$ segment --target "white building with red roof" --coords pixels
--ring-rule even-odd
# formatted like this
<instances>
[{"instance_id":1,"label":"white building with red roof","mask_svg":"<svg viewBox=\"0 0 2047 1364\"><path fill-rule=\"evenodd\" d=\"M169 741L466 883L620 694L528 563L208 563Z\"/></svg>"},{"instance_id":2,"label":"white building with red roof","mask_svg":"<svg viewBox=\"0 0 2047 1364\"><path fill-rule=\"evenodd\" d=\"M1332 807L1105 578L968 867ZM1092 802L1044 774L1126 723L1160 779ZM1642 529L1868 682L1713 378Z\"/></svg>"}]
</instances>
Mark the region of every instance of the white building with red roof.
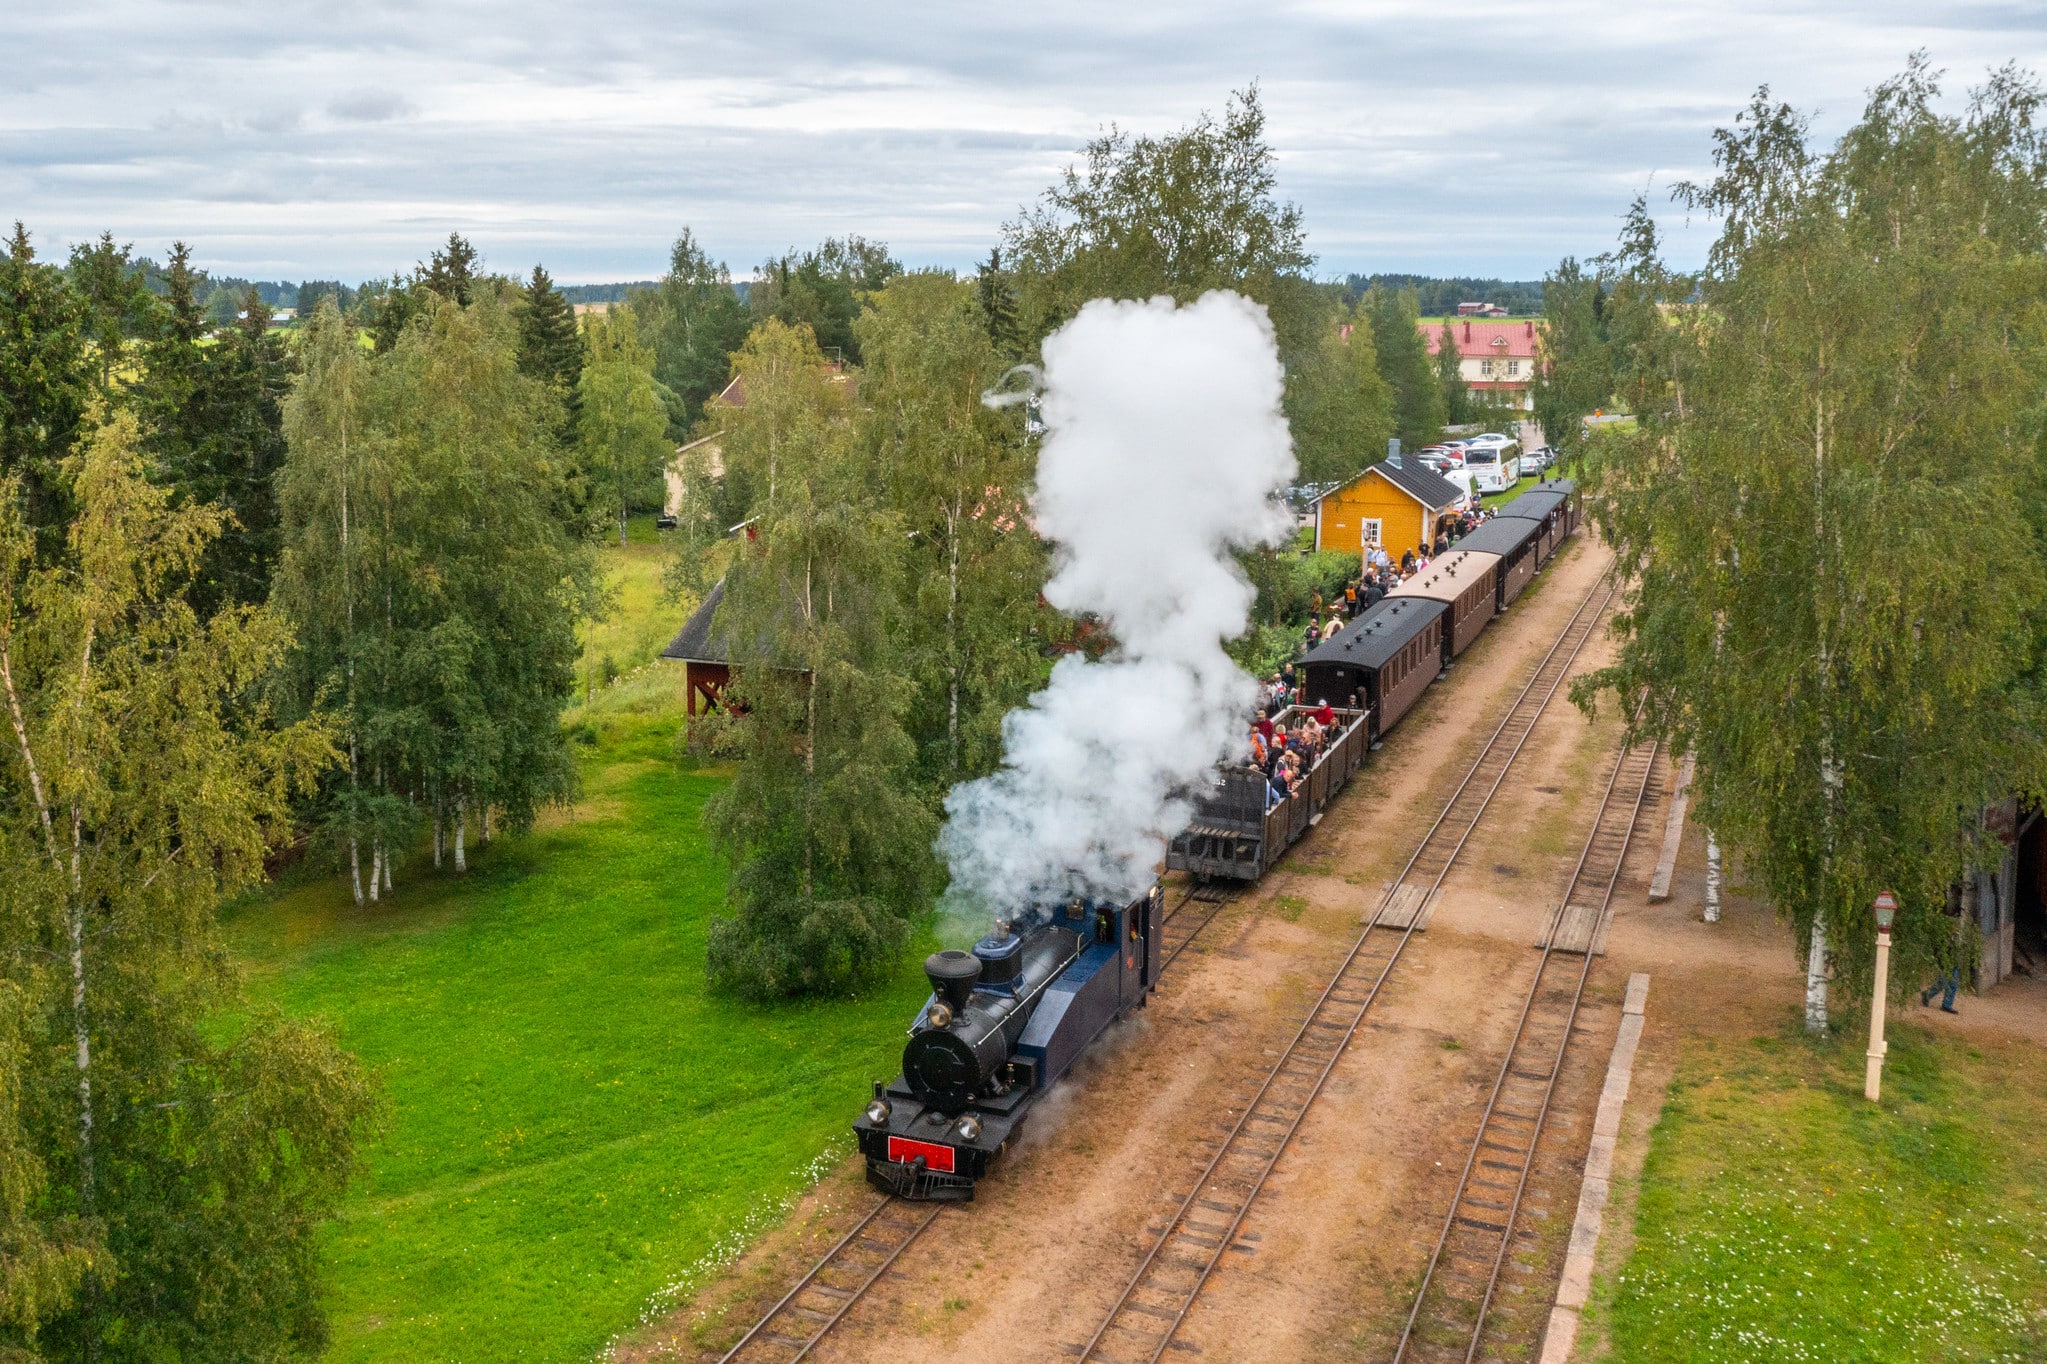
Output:
<instances>
[{"instance_id":1,"label":"white building with red roof","mask_svg":"<svg viewBox=\"0 0 2047 1364\"><path fill-rule=\"evenodd\" d=\"M1538 363L1536 323L1532 320L1494 321L1462 319L1439 324L1424 324L1421 329L1432 357L1439 352L1447 337L1458 349L1462 379L1472 391L1501 394L1517 407L1532 410L1532 386Z\"/></svg>"}]
</instances>

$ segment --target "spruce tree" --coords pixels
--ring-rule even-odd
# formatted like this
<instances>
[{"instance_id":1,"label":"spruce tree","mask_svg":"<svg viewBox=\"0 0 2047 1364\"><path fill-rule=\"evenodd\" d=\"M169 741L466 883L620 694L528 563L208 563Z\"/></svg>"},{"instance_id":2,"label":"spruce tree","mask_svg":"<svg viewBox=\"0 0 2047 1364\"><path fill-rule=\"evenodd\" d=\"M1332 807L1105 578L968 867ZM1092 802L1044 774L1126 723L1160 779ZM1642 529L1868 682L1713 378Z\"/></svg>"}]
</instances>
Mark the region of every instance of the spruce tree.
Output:
<instances>
[{"instance_id":1,"label":"spruce tree","mask_svg":"<svg viewBox=\"0 0 2047 1364\"><path fill-rule=\"evenodd\" d=\"M1435 443L1441 436L1446 417L1444 391L1420 330L1417 295L1412 289L1394 291L1376 287L1366 292L1358 307L1362 315L1369 319L1381 373L1392 394L1395 432L1407 450Z\"/></svg>"},{"instance_id":2,"label":"spruce tree","mask_svg":"<svg viewBox=\"0 0 2047 1364\"><path fill-rule=\"evenodd\" d=\"M1473 420L1473 395L1462 374L1462 355L1454 335L1454 324L1446 322L1432 329L1436 332L1436 349L1434 360L1436 380L1442 395L1446 425L1460 425Z\"/></svg>"},{"instance_id":3,"label":"spruce tree","mask_svg":"<svg viewBox=\"0 0 2047 1364\"><path fill-rule=\"evenodd\" d=\"M147 316L148 294L130 245L116 244L111 233L105 231L97 241L72 247L68 275L87 311L86 332L92 344L97 367L100 392L104 396L112 396L114 371L120 366L128 341L139 334Z\"/></svg>"},{"instance_id":4,"label":"spruce tree","mask_svg":"<svg viewBox=\"0 0 2047 1364\"><path fill-rule=\"evenodd\" d=\"M711 259L687 227L672 245L669 269L656 290L636 296L633 301L655 353L654 377L676 399L668 430L672 440L685 441L702 414L705 403L724 388L731 376L731 355L745 340L749 326L747 310L733 289L726 266Z\"/></svg>"},{"instance_id":5,"label":"spruce tree","mask_svg":"<svg viewBox=\"0 0 2047 1364\"><path fill-rule=\"evenodd\" d=\"M0 259L0 477L15 478L39 562L52 562L62 548L64 529L74 513L69 478L64 471L93 392L94 365L87 348L85 306L58 269L37 260L27 230L17 221L4 259Z\"/></svg>"},{"instance_id":6,"label":"spruce tree","mask_svg":"<svg viewBox=\"0 0 2047 1364\"><path fill-rule=\"evenodd\" d=\"M470 243L458 233L451 232L446 246L432 254L428 262L416 272L416 282L446 300L465 307L472 302L477 273L478 254Z\"/></svg>"},{"instance_id":7,"label":"spruce tree","mask_svg":"<svg viewBox=\"0 0 2047 1364\"><path fill-rule=\"evenodd\" d=\"M573 430L579 381L583 365L583 348L574 308L554 285L544 266L536 265L524 290L518 315L519 329L518 365L520 372L553 388L562 398L566 407L565 433Z\"/></svg>"}]
</instances>

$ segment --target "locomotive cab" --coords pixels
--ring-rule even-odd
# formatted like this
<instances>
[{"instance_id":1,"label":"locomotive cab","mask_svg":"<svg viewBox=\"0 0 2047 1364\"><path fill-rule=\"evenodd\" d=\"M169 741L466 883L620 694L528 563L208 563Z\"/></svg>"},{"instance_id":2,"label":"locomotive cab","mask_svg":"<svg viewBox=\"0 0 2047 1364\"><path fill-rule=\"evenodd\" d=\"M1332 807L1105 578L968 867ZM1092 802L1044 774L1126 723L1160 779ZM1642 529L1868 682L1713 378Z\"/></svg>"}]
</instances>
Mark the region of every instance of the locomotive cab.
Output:
<instances>
[{"instance_id":1,"label":"locomotive cab","mask_svg":"<svg viewBox=\"0 0 2047 1364\"><path fill-rule=\"evenodd\" d=\"M924 964L934 989L912 1026L903 1054L903 1073L888 1085L876 1084L873 1098L854 1127L873 1184L884 1191L912 1198L969 1200L974 1185L1021 1127L1033 1100L1059 1078L1100 1031L1131 1007L1141 1006L1157 979L1163 893L1157 886L1127 905L1081 899L1053 908L1036 927L1019 932L1001 922L970 951L935 952Z\"/></svg>"}]
</instances>

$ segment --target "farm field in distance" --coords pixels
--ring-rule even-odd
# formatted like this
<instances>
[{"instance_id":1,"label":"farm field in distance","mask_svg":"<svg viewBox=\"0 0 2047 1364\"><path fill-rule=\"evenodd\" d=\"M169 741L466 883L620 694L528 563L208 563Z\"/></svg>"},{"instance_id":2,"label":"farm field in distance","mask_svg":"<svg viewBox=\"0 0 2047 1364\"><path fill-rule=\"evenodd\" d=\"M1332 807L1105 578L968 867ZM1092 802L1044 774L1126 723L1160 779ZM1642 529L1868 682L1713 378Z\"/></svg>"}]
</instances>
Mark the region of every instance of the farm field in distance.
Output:
<instances>
[{"instance_id":1,"label":"farm field in distance","mask_svg":"<svg viewBox=\"0 0 2047 1364\"><path fill-rule=\"evenodd\" d=\"M837 1150L869 1079L894 1071L898 1029L927 989L912 958L892 986L853 1001L764 1011L706 994L702 962L707 920L722 900L724 868L699 826L701 808L722 778L678 771L670 755L681 680L663 664L632 675L672 633L680 608L659 604L660 548L605 549L630 612L593 627L591 649L612 652L625 677L564 717L581 738L583 799L521 839L496 838L462 880L433 872L424 848L399 870L396 896L357 910L341 877L306 874L229 912L229 939L256 1001L331 1020L343 1042L381 1075L390 1117L325 1244L336 1361L585 1360L729 1236L803 1186L820 1150Z\"/></svg>"}]
</instances>

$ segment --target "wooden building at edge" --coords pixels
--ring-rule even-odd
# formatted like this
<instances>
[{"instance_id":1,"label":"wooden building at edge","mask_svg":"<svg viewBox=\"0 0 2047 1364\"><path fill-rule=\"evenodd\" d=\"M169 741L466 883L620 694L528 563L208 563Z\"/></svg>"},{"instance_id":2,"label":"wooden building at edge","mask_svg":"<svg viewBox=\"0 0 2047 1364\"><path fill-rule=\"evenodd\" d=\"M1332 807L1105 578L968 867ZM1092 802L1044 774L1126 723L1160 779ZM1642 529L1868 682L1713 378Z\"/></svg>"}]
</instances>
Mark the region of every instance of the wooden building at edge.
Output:
<instances>
[{"instance_id":1,"label":"wooden building at edge","mask_svg":"<svg viewBox=\"0 0 2047 1364\"><path fill-rule=\"evenodd\" d=\"M1315 500L1315 547L1318 551L1362 553L1363 544L1378 543L1397 564L1406 551L1424 555L1435 540L1439 520L1460 505L1465 495L1455 484L1418 465L1405 467L1382 461Z\"/></svg>"}]
</instances>

